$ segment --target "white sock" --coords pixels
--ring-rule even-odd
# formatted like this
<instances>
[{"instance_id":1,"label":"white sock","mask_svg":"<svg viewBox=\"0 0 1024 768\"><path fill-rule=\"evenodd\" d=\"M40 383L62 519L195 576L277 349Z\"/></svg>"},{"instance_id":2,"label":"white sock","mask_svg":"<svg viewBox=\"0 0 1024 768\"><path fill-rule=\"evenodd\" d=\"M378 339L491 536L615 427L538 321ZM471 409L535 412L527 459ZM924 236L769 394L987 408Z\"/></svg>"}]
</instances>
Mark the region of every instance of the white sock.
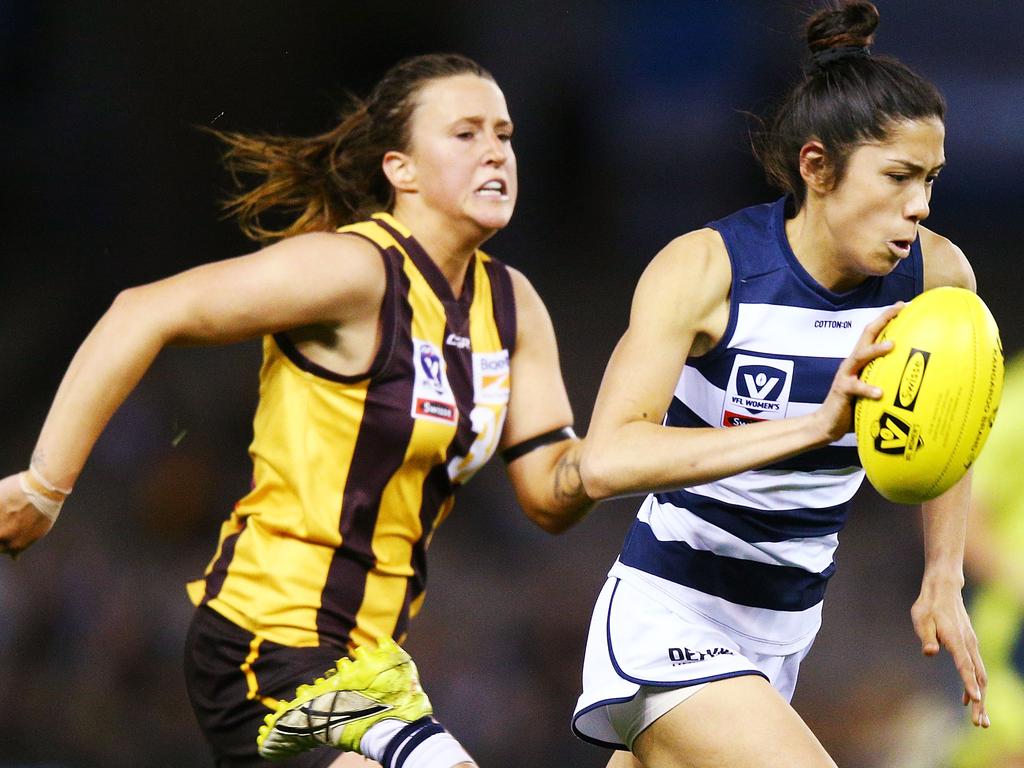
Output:
<instances>
[{"instance_id":1,"label":"white sock","mask_svg":"<svg viewBox=\"0 0 1024 768\"><path fill-rule=\"evenodd\" d=\"M452 768L462 763L475 764L464 748L439 724L427 716L412 723L406 723L392 719L385 719L369 728L360 741L360 752L365 756L382 764L383 768Z\"/></svg>"}]
</instances>

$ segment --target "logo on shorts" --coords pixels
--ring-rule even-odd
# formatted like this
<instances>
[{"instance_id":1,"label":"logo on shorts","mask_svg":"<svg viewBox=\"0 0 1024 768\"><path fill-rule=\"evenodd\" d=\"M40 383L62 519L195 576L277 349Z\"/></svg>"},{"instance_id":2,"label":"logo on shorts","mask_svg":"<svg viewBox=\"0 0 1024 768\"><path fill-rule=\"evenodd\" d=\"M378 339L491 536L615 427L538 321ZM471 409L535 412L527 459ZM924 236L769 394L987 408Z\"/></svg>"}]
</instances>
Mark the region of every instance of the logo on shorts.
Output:
<instances>
[{"instance_id":1,"label":"logo on shorts","mask_svg":"<svg viewBox=\"0 0 1024 768\"><path fill-rule=\"evenodd\" d=\"M688 664L704 661L718 656L727 655L734 655L733 651L727 648L717 647L696 651L686 648L672 647L668 649L668 655L673 666Z\"/></svg>"}]
</instances>

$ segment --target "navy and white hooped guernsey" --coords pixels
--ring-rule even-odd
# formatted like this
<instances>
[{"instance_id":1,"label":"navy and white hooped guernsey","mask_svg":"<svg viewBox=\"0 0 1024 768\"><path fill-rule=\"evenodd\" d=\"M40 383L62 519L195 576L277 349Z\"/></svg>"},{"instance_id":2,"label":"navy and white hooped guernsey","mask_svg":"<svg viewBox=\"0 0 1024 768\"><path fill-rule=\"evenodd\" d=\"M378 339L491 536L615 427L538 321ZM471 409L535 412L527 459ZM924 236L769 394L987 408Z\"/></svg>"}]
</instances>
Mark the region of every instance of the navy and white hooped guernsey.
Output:
<instances>
[{"instance_id":1,"label":"navy and white hooped guernsey","mask_svg":"<svg viewBox=\"0 0 1024 768\"><path fill-rule=\"evenodd\" d=\"M819 628L825 585L835 569L833 558L850 501L864 478L852 432L829 446L704 485L650 495L644 500L610 575L655 589L746 638L748 645L762 653L787 654L807 645ZM825 399L839 364L852 350L865 325L898 300L908 301L924 289L921 245L915 240L910 253L888 276L871 278L849 292L836 294L818 284L797 261L785 234L786 197L773 203L751 207L707 225L722 235L732 264L731 306L727 330L718 344L704 356L687 359L664 423L669 426L731 428L759 421L798 416L815 410Z\"/></svg>"}]
</instances>

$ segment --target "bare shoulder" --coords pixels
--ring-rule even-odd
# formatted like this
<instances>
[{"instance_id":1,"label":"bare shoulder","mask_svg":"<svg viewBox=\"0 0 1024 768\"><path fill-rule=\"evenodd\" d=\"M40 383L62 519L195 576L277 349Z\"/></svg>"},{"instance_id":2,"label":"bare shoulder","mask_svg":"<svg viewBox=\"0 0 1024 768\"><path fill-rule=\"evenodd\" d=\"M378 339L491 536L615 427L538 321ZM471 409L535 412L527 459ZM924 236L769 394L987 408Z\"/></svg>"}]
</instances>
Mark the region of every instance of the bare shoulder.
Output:
<instances>
[{"instance_id":1,"label":"bare shoulder","mask_svg":"<svg viewBox=\"0 0 1024 768\"><path fill-rule=\"evenodd\" d=\"M387 282L385 264L377 247L366 239L353 235L328 232L315 232L289 238L265 249L264 253L274 256L281 269L299 278L312 297L330 308L329 315L342 322L351 321L365 314L373 314L382 301Z\"/></svg>"},{"instance_id":2,"label":"bare shoulder","mask_svg":"<svg viewBox=\"0 0 1024 768\"><path fill-rule=\"evenodd\" d=\"M518 340L522 340L527 333L534 333L542 329L551 328L551 319L544 302L539 293L524 273L517 269L506 265L510 275L515 301Z\"/></svg>"},{"instance_id":3,"label":"bare shoulder","mask_svg":"<svg viewBox=\"0 0 1024 768\"><path fill-rule=\"evenodd\" d=\"M678 326L686 327L699 337L705 334L712 342L721 333L723 307L726 313L732 278L731 266L724 241L717 231L705 228L687 233L669 242L649 263L638 283L633 300L633 317L643 316L667 327Z\"/></svg>"},{"instance_id":4,"label":"bare shoulder","mask_svg":"<svg viewBox=\"0 0 1024 768\"><path fill-rule=\"evenodd\" d=\"M963 251L949 239L921 226L920 237L924 266L924 290L945 286L963 287L972 291L976 291L976 282L973 270Z\"/></svg>"},{"instance_id":5,"label":"bare shoulder","mask_svg":"<svg viewBox=\"0 0 1024 768\"><path fill-rule=\"evenodd\" d=\"M731 278L731 269L725 244L720 234L714 230L705 228L686 233L670 241L652 260L647 270L659 277L668 277L673 276L704 279L711 281L713 286L724 287L727 291Z\"/></svg>"}]
</instances>

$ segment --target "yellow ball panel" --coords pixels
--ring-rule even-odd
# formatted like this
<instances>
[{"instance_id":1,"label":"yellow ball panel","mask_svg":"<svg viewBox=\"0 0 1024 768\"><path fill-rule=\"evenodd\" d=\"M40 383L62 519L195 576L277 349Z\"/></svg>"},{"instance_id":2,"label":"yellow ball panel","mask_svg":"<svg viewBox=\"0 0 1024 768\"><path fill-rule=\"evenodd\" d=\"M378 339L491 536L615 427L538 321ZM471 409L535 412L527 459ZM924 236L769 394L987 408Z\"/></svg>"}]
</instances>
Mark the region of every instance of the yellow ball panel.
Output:
<instances>
[{"instance_id":1,"label":"yellow ball panel","mask_svg":"<svg viewBox=\"0 0 1024 768\"><path fill-rule=\"evenodd\" d=\"M940 496L960 479L980 453L996 415L1002 386L1003 358L997 325L983 301L967 289L945 287L928 290L909 302L881 333L878 340L892 340L893 350L865 366L860 378L884 391L881 400L859 399L855 406L855 428L859 457L869 480L882 496L899 503L915 504Z\"/></svg>"}]
</instances>

